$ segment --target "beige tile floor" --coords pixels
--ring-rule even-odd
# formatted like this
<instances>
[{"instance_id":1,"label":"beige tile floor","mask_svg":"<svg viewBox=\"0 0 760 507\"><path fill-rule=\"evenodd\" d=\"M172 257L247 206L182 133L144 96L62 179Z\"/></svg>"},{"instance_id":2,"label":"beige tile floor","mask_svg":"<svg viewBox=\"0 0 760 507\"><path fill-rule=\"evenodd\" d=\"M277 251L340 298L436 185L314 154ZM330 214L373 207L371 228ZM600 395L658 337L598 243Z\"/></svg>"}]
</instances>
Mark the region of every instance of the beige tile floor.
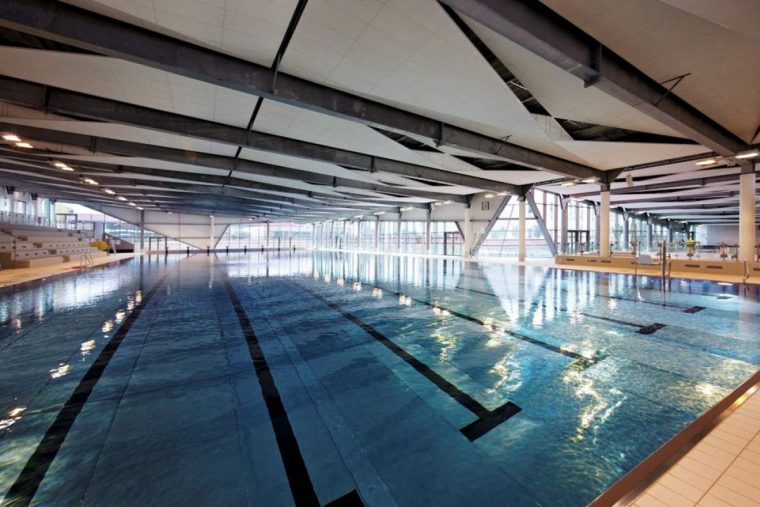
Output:
<instances>
[{"instance_id":1,"label":"beige tile floor","mask_svg":"<svg viewBox=\"0 0 760 507\"><path fill-rule=\"evenodd\" d=\"M54 265L29 268L5 269L0 270L0 288L41 279L52 276L74 271L80 263L78 260ZM97 266L124 259L133 257L135 253L123 253L95 258L92 266Z\"/></svg>"},{"instance_id":2,"label":"beige tile floor","mask_svg":"<svg viewBox=\"0 0 760 507\"><path fill-rule=\"evenodd\" d=\"M636 507L724 506L741 507L760 506L760 395L756 386L746 395L745 401L667 471L662 475L630 504Z\"/></svg>"}]
</instances>

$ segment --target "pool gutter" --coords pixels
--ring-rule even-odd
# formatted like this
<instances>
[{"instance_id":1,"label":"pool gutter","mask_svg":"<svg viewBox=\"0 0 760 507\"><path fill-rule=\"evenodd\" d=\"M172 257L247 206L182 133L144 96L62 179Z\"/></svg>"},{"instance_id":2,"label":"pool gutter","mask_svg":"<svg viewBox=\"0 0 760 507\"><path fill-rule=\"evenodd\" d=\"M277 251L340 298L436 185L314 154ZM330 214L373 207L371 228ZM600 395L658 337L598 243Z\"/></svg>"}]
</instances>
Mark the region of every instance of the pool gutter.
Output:
<instances>
[{"instance_id":1,"label":"pool gutter","mask_svg":"<svg viewBox=\"0 0 760 507\"><path fill-rule=\"evenodd\" d=\"M684 456L720 423L735 411L746 399L749 395L760 387L760 368L747 380L655 451L590 503L589 507L626 506L632 502L651 484Z\"/></svg>"}]
</instances>

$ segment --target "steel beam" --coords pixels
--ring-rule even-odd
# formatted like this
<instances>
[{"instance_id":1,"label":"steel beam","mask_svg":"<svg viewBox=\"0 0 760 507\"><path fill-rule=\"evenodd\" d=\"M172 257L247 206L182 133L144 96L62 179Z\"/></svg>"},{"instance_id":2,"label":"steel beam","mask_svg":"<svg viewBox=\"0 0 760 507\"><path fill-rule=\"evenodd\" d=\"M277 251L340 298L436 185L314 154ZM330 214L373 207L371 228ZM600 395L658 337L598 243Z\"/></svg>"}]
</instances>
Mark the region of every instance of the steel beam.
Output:
<instances>
[{"instance_id":1,"label":"steel beam","mask_svg":"<svg viewBox=\"0 0 760 507\"><path fill-rule=\"evenodd\" d=\"M89 50L272 100L362 123L422 136L444 144L483 154L496 155L504 159L572 177L581 178L600 176L601 171L444 123L440 121L280 72L269 68L91 12L54 0L4 0L0 5L0 26ZM497 190L497 186L482 189Z\"/></svg>"},{"instance_id":2,"label":"steel beam","mask_svg":"<svg viewBox=\"0 0 760 507\"><path fill-rule=\"evenodd\" d=\"M747 143L663 86L540 2L532 0L441 0L446 4L584 81L587 86L593 86L679 132L725 156L734 154L748 148Z\"/></svg>"},{"instance_id":3,"label":"steel beam","mask_svg":"<svg viewBox=\"0 0 760 507\"><path fill-rule=\"evenodd\" d=\"M480 249L495 225L497 221L510 201L513 196L505 196L497 206L495 210L495 213L491 219L487 223L481 235L476 242L472 249L472 256L477 255Z\"/></svg>"},{"instance_id":4,"label":"steel beam","mask_svg":"<svg viewBox=\"0 0 760 507\"><path fill-rule=\"evenodd\" d=\"M450 200L456 202L466 202L466 197L458 194L450 194L392 186L340 177L230 157L165 147L73 133L36 127L31 127L4 122L0 122L0 129L13 131L22 136L33 140L75 146L94 152L98 151L112 154L147 158L242 173L293 180L305 183L333 187L345 187L381 193L435 200ZM455 173L446 173L452 175L452 180L472 183L469 176ZM414 177L425 178L426 171L419 171ZM383 167L394 165L396 161L388 161ZM262 188L268 184L257 183ZM293 193L309 192L293 190ZM281 192L286 187L279 187Z\"/></svg>"},{"instance_id":5,"label":"steel beam","mask_svg":"<svg viewBox=\"0 0 760 507\"><path fill-rule=\"evenodd\" d=\"M538 207L535 202L532 191L526 193L527 202L542 233L552 256L556 256L558 252L557 247L547 227Z\"/></svg>"}]
</instances>

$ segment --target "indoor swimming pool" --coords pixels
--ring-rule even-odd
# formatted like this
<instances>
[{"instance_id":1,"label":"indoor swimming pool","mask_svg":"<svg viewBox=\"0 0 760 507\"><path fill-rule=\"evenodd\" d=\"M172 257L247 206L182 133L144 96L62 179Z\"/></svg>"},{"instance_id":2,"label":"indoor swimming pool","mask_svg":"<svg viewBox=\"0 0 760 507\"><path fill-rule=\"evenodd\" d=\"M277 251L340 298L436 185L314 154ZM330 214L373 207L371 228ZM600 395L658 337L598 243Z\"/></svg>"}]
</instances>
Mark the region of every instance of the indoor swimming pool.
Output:
<instances>
[{"instance_id":1,"label":"indoor swimming pool","mask_svg":"<svg viewBox=\"0 0 760 507\"><path fill-rule=\"evenodd\" d=\"M664 292L657 278L424 258L307 252L151 256L1 291L0 305L0 505L372 505L506 505L583 506L755 372L760 364L760 305L755 288L672 279Z\"/></svg>"}]
</instances>

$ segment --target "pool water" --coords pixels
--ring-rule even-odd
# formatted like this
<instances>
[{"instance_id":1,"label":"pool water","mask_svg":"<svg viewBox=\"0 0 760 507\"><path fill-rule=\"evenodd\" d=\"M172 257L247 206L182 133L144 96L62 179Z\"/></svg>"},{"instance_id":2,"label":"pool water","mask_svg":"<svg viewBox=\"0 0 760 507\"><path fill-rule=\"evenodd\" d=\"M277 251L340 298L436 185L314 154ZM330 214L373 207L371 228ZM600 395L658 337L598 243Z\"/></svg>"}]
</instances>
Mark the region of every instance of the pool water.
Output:
<instances>
[{"instance_id":1,"label":"pool water","mask_svg":"<svg viewBox=\"0 0 760 507\"><path fill-rule=\"evenodd\" d=\"M586 504L757 370L760 360L760 306L756 289L672 279L664 292L656 278L410 257L286 252L149 257L5 290L0 293L0 493L3 505L513 505L580 506Z\"/></svg>"}]
</instances>

